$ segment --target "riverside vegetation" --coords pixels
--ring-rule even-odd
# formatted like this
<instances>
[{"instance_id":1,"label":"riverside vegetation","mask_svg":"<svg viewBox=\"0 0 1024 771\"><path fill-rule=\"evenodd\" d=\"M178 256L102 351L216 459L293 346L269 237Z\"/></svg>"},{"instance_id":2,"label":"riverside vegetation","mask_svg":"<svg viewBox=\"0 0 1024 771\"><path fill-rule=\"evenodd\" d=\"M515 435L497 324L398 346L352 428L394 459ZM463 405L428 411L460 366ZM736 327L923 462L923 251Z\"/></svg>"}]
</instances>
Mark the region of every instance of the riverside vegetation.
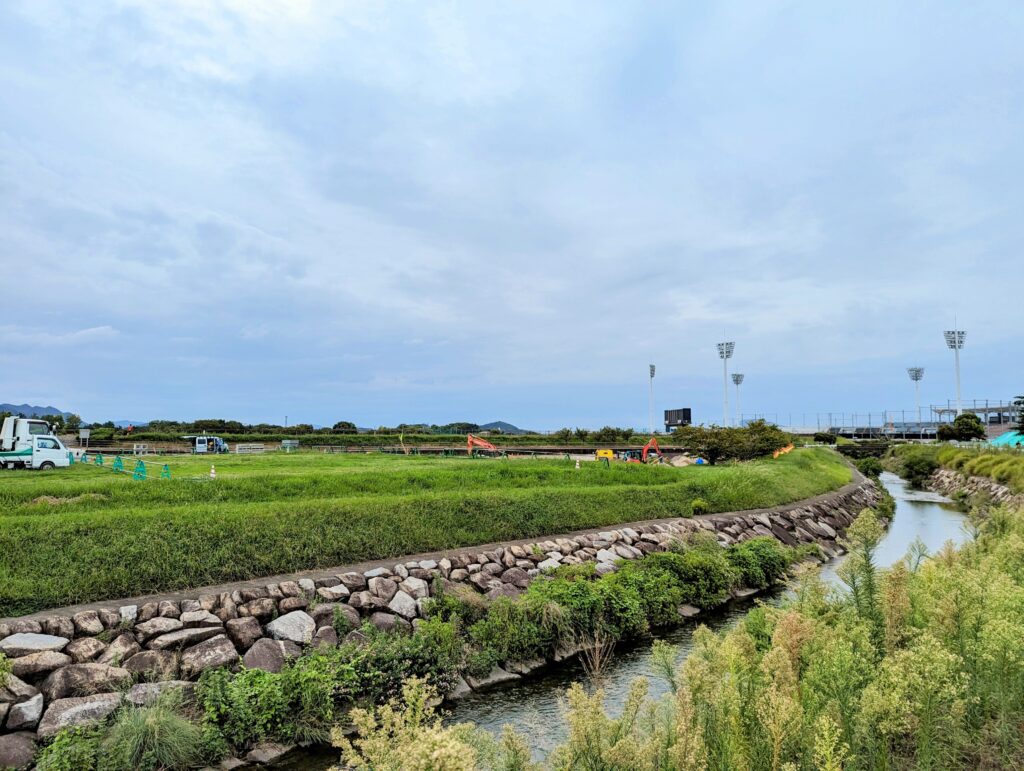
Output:
<instances>
[{"instance_id":1,"label":"riverside vegetation","mask_svg":"<svg viewBox=\"0 0 1024 771\"><path fill-rule=\"evenodd\" d=\"M385 708L356 715L357 737L335 736L347 767L367 769L585 769L589 771L814 769L818 771L912 769L1007 769L1024 767L1024 653L1024 512L1000 508L972 513L976 537L958 550L949 545L930 557L914 546L904 560L883 571L873 561L882 530L875 513L867 509L847 532L850 555L839 571L846 591L830 590L812 571L799 582L791 599L776 607L762 606L750 612L734 629L718 634L698 629L693 651L678 668L667 645L657 652L672 694L658 701L648 700L646 680L637 681L620 716L605 714L601 689L573 685L566 697L567 742L540 764L533 761L524 738L508 733L494 742L468 726L443 727L430 707L431 687L418 680L408 682L402 699Z\"/></svg>"},{"instance_id":2,"label":"riverside vegetation","mask_svg":"<svg viewBox=\"0 0 1024 771\"><path fill-rule=\"evenodd\" d=\"M381 632L368 625L353 631L341 613L335 619L341 645L311 650L275 673L254 669L208 671L199 680L192 705L162 700L147 707L123 707L106 722L93 728L62 731L37 757L41 771L185 768L242 752L260 741L327 741L334 726L350 719L362 735L358 747L373 745L373 705L404 698L404 709L378 715L384 722L417 720L409 708L428 716L425 695L449 693L462 677L485 676L499 662L527 662L554 656L561 650L607 648L618 641L640 637L657 627L681 623L680 606L713 607L726 600L735 586L766 587L779 581L793 562L810 554L816 547L789 548L770 538L757 538L723 549L710 534L703 533L637 561L621 563L617 572L599 576L591 564L566 566L531 583L522 596L488 601L465 586L453 585L430 600L425 618L410 635ZM435 758L418 767L448 769ZM413 768L397 758L395 768Z\"/></svg>"},{"instance_id":3,"label":"riverside vegetation","mask_svg":"<svg viewBox=\"0 0 1024 771\"><path fill-rule=\"evenodd\" d=\"M552 534L646 519L688 516L694 511L715 512L769 507L828 492L850 481L849 467L831 451L808 448L770 459L704 468L587 463L577 470L571 461L445 458L419 456L291 454L158 459L150 463L152 478L162 462L170 463L173 479L138 481L101 467L80 464L56 473L9 473L0 484L0 616L11 616L66 604L186 588L433 550ZM217 480L207 476L211 462L217 464Z\"/></svg>"},{"instance_id":4,"label":"riverside vegetation","mask_svg":"<svg viewBox=\"0 0 1024 771\"><path fill-rule=\"evenodd\" d=\"M894 446L889 452L887 462L893 470L919 488L924 486L931 475L940 467L948 468L967 476L986 477L1006 486L1014 493L1024 493L1024 453L1015 449L997 449L986 447L970 448L933 444L907 444Z\"/></svg>"}]
</instances>

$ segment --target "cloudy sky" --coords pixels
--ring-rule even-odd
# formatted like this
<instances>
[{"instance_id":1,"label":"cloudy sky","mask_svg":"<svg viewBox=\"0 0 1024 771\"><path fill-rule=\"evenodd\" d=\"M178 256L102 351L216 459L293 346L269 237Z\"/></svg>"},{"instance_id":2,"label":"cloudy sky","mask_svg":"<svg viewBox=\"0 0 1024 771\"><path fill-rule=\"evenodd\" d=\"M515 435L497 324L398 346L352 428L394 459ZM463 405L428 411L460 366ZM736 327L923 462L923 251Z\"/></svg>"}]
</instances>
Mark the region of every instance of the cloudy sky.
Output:
<instances>
[{"instance_id":1,"label":"cloudy sky","mask_svg":"<svg viewBox=\"0 0 1024 771\"><path fill-rule=\"evenodd\" d=\"M0 401L54 404L93 420L222 417L253 421L379 424L503 419L531 427L647 423L647 363L657 363L657 408L693 406L697 420L721 421L721 370L714 343L736 340L735 369L746 373L742 409L778 415L913 408L908 365L925 365L925 404L953 398L952 356L941 339L956 314L969 336L963 359L964 397L996 399L1023 392L1024 298L1024 12L1018 3L711 3L417 2L267 1L57 2L30 0L0 5Z\"/></svg>"}]
</instances>

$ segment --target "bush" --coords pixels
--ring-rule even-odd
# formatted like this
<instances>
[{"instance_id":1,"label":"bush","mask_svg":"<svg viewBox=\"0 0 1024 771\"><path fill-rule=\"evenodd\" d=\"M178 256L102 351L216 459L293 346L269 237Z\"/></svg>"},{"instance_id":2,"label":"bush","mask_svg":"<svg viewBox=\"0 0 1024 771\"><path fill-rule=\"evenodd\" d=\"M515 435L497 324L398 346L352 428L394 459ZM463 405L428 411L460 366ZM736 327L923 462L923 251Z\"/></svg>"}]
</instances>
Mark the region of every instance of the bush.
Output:
<instances>
[{"instance_id":1,"label":"bush","mask_svg":"<svg viewBox=\"0 0 1024 771\"><path fill-rule=\"evenodd\" d=\"M724 550L717 546L710 547L689 548L681 554L670 552L651 554L648 558L669 571L679 583L682 591L682 601L703 608L709 608L719 604L726 599L737 578L737 573L726 558Z\"/></svg>"},{"instance_id":2,"label":"bush","mask_svg":"<svg viewBox=\"0 0 1024 771\"><path fill-rule=\"evenodd\" d=\"M554 647L556 640L550 630L546 630L538 623L527 604L512 601L508 598L500 598L491 604L485 617L469 627L469 636L476 645L492 654L488 658L496 662L525 660L544 656Z\"/></svg>"},{"instance_id":3,"label":"bush","mask_svg":"<svg viewBox=\"0 0 1024 771\"><path fill-rule=\"evenodd\" d=\"M696 516L710 513L711 509L710 504L702 498L695 498L691 503L691 512L693 516Z\"/></svg>"},{"instance_id":4,"label":"bush","mask_svg":"<svg viewBox=\"0 0 1024 771\"><path fill-rule=\"evenodd\" d=\"M855 461L855 465L860 472L865 476L877 479L885 469L878 458L868 456Z\"/></svg>"},{"instance_id":5,"label":"bush","mask_svg":"<svg viewBox=\"0 0 1024 771\"><path fill-rule=\"evenodd\" d=\"M913 488L922 489L932 474L939 467L938 456L938 450L935 446L906 444L895 447L892 455L896 464L896 472L907 481Z\"/></svg>"},{"instance_id":6,"label":"bush","mask_svg":"<svg viewBox=\"0 0 1024 771\"><path fill-rule=\"evenodd\" d=\"M11 671L11 663L1 651L0 653L0 688L5 687L7 680L7 678Z\"/></svg>"},{"instance_id":7,"label":"bush","mask_svg":"<svg viewBox=\"0 0 1024 771\"><path fill-rule=\"evenodd\" d=\"M836 436L828 432L816 432L813 436L813 442L831 445L836 443Z\"/></svg>"},{"instance_id":8,"label":"bush","mask_svg":"<svg viewBox=\"0 0 1024 771\"><path fill-rule=\"evenodd\" d=\"M56 735L51 743L42 749L35 759L37 771L94 771L100 756L100 729L95 727L86 729L80 728L62 730Z\"/></svg>"},{"instance_id":9,"label":"bush","mask_svg":"<svg viewBox=\"0 0 1024 771\"><path fill-rule=\"evenodd\" d=\"M783 577L790 562L788 550L772 537L758 537L743 542L732 547L726 551L726 558L737 571L743 584L755 588L766 588Z\"/></svg>"}]
</instances>

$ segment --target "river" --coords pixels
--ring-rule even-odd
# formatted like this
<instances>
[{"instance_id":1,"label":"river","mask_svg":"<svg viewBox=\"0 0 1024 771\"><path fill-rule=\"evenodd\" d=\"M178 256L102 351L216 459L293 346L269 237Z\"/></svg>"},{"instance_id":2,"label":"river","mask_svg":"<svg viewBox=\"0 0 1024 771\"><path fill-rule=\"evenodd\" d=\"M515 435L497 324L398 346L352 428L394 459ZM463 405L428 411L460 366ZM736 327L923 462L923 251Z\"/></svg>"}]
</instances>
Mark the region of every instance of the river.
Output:
<instances>
[{"instance_id":1,"label":"river","mask_svg":"<svg viewBox=\"0 0 1024 771\"><path fill-rule=\"evenodd\" d=\"M582 666L576 661L549 668L506 686L475 693L447 707L445 723L472 722L497 735L508 724L528 738L536 756L540 758L565 739L561 700L565 691L573 682L586 680ZM915 539L920 539L931 554L948 540L958 544L966 540L965 517L947 499L935 493L910 489L904 480L885 472L881 481L897 502L894 518L877 551L877 564L888 566L902 558ZM652 639L662 639L676 646L678 659L682 660L690 649L697 623L689 623L630 646L618 648L601 681L609 709L614 713L621 706L635 677L648 677L650 686L649 693L655 699L668 691L668 687L656 671L651 653ZM307 750L290 758L285 767L299 771L320 771L337 759L336 751ZM750 609L752 601L732 603L701 618L699 622L715 630L730 627ZM836 569L842 560L841 556L822 567L822 577L830 583L839 584ZM787 590L781 589L758 598L765 602L779 602Z\"/></svg>"}]
</instances>

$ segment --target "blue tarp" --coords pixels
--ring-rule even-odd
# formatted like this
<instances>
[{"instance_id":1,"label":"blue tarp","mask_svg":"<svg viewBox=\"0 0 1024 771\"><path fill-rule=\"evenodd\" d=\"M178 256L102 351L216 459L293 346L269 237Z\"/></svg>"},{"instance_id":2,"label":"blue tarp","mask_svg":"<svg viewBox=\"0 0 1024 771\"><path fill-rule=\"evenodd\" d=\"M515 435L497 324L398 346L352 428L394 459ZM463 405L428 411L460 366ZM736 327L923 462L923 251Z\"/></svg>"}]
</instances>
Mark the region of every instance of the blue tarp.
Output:
<instances>
[{"instance_id":1,"label":"blue tarp","mask_svg":"<svg viewBox=\"0 0 1024 771\"><path fill-rule=\"evenodd\" d=\"M1007 431L989 443L995 446L1005 447L1024 446L1024 434L1016 431Z\"/></svg>"}]
</instances>

